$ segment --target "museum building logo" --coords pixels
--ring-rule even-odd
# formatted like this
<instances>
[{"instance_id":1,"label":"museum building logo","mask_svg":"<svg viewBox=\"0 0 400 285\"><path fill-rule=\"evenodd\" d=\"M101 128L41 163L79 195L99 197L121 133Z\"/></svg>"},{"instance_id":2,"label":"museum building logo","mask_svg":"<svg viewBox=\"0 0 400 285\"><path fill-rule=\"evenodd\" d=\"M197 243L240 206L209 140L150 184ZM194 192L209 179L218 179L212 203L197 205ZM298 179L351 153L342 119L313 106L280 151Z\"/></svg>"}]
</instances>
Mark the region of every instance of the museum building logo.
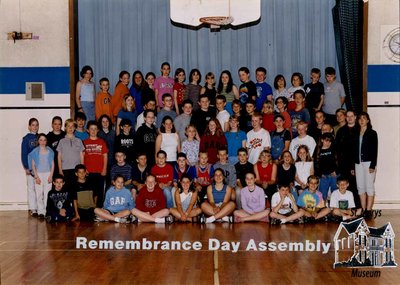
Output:
<instances>
[{"instance_id":1,"label":"museum building logo","mask_svg":"<svg viewBox=\"0 0 400 285\"><path fill-rule=\"evenodd\" d=\"M395 234L390 222L379 228L369 227L363 217L355 220L347 222L341 222L334 237L335 262L332 267L337 268L344 267L353 268L352 277L377 277L376 272L361 270L363 269L374 268L397 267L394 254L394 242Z\"/></svg>"}]
</instances>

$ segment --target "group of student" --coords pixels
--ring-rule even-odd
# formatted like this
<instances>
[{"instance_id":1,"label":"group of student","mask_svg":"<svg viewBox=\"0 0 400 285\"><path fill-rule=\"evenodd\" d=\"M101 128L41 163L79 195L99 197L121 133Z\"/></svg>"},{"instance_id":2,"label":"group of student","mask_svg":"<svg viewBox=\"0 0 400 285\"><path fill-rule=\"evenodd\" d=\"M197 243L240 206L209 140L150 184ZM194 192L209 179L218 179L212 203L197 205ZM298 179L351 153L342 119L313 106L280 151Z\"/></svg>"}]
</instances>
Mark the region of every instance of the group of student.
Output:
<instances>
[{"instance_id":1,"label":"group of student","mask_svg":"<svg viewBox=\"0 0 400 285\"><path fill-rule=\"evenodd\" d=\"M357 120L354 112L343 109L345 95L343 86L335 80L335 70L329 66L325 71L326 84L319 82L321 72L315 68L311 70L311 83L304 86L303 77L300 73L294 73L291 79L292 87L286 90L286 82L282 74L275 77L274 90L265 82L267 73L262 67L256 69L256 83L251 82L249 68L243 67L237 71L242 82L238 88L233 84L230 71L222 71L217 89L213 72L207 73L205 87L200 87L201 75L198 69L190 71L190 83L185 86L185 72L180 67L175 71L175 79L169 78L170 68L169 63L162 63L160 78L148 73L145 81L140 70L134 73L134 84L128 89L130 74L123 70L113 96L108 93L110 83L105 77L100 80L101 92L88 101L88 93L94 93L93 70L86 65L81 72L82 79L77 85L77 111L74 119L66 120L62 131L62 118L55 116L52 121L52 131L47 134L38 134L39 122L33 118L29 121L30 133L22 139L22 160L28 182L28 202L31 215L55 221L86 219L109 220L119 222L134 221L163 223L175 220L213 222L217 220L236 222L255 221L287 222L320 219L330 214L345 219L371 214L375 194L374 185L378 140L367 113L360 113Z\"/></svg>"}]
</instances>

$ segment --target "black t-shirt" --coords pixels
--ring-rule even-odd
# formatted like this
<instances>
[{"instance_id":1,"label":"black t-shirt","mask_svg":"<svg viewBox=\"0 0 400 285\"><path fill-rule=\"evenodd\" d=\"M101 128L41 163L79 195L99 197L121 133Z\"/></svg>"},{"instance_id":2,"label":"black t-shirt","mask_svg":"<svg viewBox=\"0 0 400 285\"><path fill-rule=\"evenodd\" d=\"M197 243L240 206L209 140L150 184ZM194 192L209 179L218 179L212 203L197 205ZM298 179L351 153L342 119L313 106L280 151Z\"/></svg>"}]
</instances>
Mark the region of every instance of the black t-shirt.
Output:
<instances>
[{"instance_id":1,"label":"black t-shirt","mask_svg":"<svg viewBox=\"0 0 400 285\"><path fill-rule=\"evenodd\" d=\"M318 83L309 83L304 86L304 89L306 93L306 108L309 110L314 110L314 108L317 108L320 102L320 99L321 95L324 95L324 85L320 82L316 82Z\"/></svg>"},{"instance_id":2,"label":"black t-shirt","mask_svg":"<svg viewBox=\"0 0 400 285\"><path fill-rule=\"evenodd\" d=\"M257 89L255 83L252 81L247 81L249 82L242 83L239 88L239 99L241 103L243 105L250 99L255 101L257 97Z\"/></svg>"},{"instance_id":3,"label":"black t-shirt","mask_svg":"<svg viewBox=\"0 0 400 285\"><path fill-rule=\"evenodd\" d=\"M277 183L279 184L283 184L281 183L287 184L294 183L295 179L296 170L295 165L291 164L288 170L284 169L282 164L279 164L277 168Z\"/></svg>"},{"instance_id":4,"label":"black t-shirt","mask_svg":"<svg viewBox=\"0 0 400 285\"><path fill-rule=\"evenodd\" d=\"M191 118L191 119L190 123L196 126L199 136L203 135L208 124L208 123L211 119L216 117L215 111L209 107L208 111L204 111L200 109L194 112Z\"/></svg>"},{"instance_id":5,"label":"black t-shirt","mask_svg":"<svg viewBox=\"0 0 400 285\"><path fill-rule=\"evenodd\" d=\"M247 185L245 178L246 174L250 172L254 172L254 165L251 163L247 161L244 165L239 162L235 164L236 173L237 179L239 179L243 187L246 187Z\"/></svg>"}]
</instances>

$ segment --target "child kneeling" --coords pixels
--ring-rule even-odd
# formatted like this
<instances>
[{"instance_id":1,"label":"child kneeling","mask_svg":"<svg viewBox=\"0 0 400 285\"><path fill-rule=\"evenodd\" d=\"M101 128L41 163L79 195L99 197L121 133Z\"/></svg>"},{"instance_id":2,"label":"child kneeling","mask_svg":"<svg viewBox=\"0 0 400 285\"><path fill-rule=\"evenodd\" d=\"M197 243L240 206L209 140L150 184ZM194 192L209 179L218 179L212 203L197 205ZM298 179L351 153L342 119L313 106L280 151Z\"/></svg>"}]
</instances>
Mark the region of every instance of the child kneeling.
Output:
<instances>
[{"instance_id":1,"label":"child kneeling","mask_svg":"<svg viewBox=\"0 0 400 285\"><path fill-rule=\"evenodd\" d=\"M130 191L124 187L125 181L123 175L116 175L112 181L114 186L110 187L106 193L106 195L104 203L103 208L95 208L94 212L97 216L97 221L113 221L119 223L126 223L131 210L133 209L134 205L133 199Z\"/></svg>"},{"instance_id":2,"label":"child kneeling","mask_svg":"<svg viewBox=\"0 0 400 285\"><path fill-rule=\"evenodd\" d=\"M197 207L197 202L198 196L197 192L194 188L194 186L190 179L189 175L185 173L181 177L180 181L178 184L178 191L175 191L175 199L176 207L170 209L171 214L180 221L185 222L192 222L194 218L201 214L201 209Z\"/></svg>"},{"instance_id":3,"label":"child kneeling","mask_svg":"<svg viewBox=\"0 0 400 285\"><path fill-rule=\"evenodd\" d=\"M280 184L277 192L273 194L271 201L271 208L272 210L270 216L272 219L270 224L276 224L278 223L283 224L299 219L299 222L301 222L300 218L304 215L303 211L299 211L299 209L296 204L296 200L294 196L290 191L290 184Z\"/></svg>"},{"instance_id":4,"label":"child kneeling","mask_svg":"<svg viewBox=\"0 0 400 285\"><path fill-rule=\"evenodd\" d=\"M270 210L264 208L266 207L264 190L260 187L255 184L256 179L254 173L250 172L245 174L245 179L247 186L241 189L240 193L242 209L234 211L235 223L250 221L257 221L268 222L268 217Z\"/></svg>"},{"instance_id":5,"label":"child kneeling","mask_svg":"<svg viewBox=\"0 0 400 285\"><path fill-rule=\"evenodd\" d=\"M338 189L332 192L330 200L330 206L334 220L339 222L356 218L362 214L362 208L356 209L354 199L353 193L347 190L349 184L348 179L340 176L337 180L337 185Z\"/></svg>"},{"instance_id":6,"label":"child kneeling","mask_svg":"<svg viewBox=\"0 0 400 285\"><path fill-rule=\"evenodd\" d=\"M64 187L65 182L63 176L59 175L53 178L53 183L54 187L48 194L46 212L46 220L49 222L62 222L69 221L73 217L74 211L72 205L72 198L70 192L66 189Z\"/></svg>"}]
</instances>

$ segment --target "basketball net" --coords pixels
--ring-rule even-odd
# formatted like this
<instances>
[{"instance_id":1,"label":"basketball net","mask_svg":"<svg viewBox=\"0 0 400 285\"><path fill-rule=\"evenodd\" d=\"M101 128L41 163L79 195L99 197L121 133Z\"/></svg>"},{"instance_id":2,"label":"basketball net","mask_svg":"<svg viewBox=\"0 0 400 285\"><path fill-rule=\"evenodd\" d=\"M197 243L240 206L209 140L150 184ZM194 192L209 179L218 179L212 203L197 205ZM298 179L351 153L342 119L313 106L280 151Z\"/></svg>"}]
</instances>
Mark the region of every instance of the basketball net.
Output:
<instances>
[{"instance_id":1,"label":"basketball net","mask_svg":"<svg viewBox=\"0 0 400 285\"><path fill-rule=\"evenodd\" d=\"M207 24L209 25L211 29L218 29L222 26L225 26L231 24L234 20L234 19L231 15L231 9L230 0L228 2L228 9L229 13L228 16L214 16L202 17L198 20L202 23Z\"/></svg>"}]
</instances>

